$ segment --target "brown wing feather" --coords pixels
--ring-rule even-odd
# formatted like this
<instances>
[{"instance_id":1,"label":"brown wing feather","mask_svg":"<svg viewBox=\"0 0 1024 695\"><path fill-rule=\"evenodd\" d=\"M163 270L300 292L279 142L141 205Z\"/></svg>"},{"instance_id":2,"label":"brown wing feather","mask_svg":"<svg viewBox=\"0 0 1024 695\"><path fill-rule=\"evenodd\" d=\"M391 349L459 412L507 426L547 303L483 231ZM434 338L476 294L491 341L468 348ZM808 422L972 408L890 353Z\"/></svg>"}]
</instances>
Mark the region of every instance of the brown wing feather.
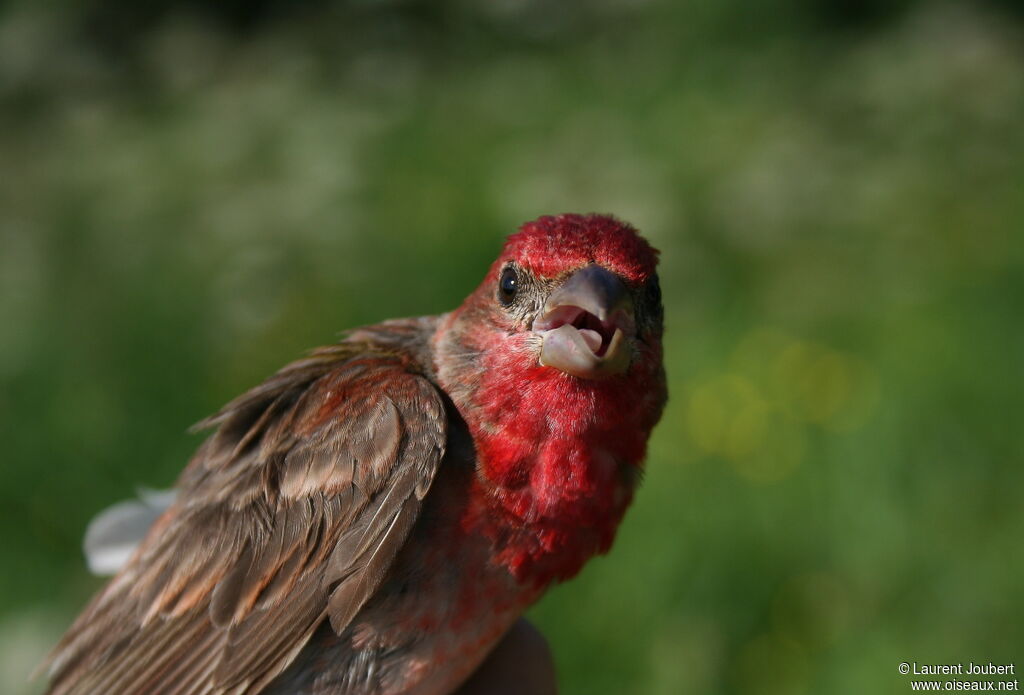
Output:
<instances>
[{"instance_id":1,"label":"brown wing feather","mask_svg":"<svg viewBox=\"0 0 1024 695\"><path fill-rule=\"evenodd\" d=\"M441 396L428 380L417 374L410 355L350 342L323 349L288 367L233 402L202 426L217 426L180 477L178 501L158 520L130 562L91 603L56 647L50 663L51 695L80 695L97 693L184 695L255 692L283 670L327 616L340 632L375 590L407 536L443 455L447 427Z\"/></svg>"}]
</instances>

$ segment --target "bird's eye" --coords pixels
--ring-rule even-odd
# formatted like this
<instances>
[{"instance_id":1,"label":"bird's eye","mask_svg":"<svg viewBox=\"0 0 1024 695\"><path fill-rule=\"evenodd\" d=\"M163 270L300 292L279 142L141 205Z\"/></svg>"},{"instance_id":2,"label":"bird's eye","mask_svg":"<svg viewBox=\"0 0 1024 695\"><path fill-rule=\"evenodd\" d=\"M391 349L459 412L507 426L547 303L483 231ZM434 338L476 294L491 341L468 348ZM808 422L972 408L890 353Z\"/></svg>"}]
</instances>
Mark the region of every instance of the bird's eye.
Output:
<instances>
[{"instance_id":1,"label":"bird's eye","mask_svg":"<svg viewBox=\"0 0 1024 695\"><path fill-rule=\"evenodd\" d=\"M519 277L515 268L508 267L503 270L499 280L498 289L498 297L500 302L507 307L514 299L519 288Z\"/></svg>"}]
</instances>

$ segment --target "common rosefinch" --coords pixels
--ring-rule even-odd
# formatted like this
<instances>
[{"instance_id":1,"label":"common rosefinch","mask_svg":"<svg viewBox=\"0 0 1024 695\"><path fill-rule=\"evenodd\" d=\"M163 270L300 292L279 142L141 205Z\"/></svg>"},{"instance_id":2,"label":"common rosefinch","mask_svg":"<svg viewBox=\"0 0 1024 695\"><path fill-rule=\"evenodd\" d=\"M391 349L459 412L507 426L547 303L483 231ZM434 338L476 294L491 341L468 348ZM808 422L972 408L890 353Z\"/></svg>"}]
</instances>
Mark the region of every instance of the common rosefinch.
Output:
<instances>
[{"instance_id":1,"label":"common rosefinch","mask_svg":"<svg viewBox=\"0 0 1024 695\"><path fill-rule=\"evenodd\" d=\"M638 481L648 438L667 400L662 358L662 312L655 251L630 226L607 216L562 215L537 219L510 237L483 283L453 313L392 321L359 329L283 369L200 425L215 428L179 478L175 502L154 523L128 562L78 618L53 652L49 667L53 695L177 695L209 693L437 695L450 692L468 677L513 623L552 583L573 577L591 556L608 551Z\"/></svg>"}]
</instances>

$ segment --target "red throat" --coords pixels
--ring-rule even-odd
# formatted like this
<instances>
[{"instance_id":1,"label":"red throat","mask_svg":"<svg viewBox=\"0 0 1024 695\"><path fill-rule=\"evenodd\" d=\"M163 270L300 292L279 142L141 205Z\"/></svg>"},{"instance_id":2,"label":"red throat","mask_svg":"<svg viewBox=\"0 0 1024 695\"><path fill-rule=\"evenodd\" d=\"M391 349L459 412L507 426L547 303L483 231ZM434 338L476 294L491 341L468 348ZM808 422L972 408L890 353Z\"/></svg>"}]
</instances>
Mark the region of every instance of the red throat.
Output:
<instances>
[{"instance_id":1,"label":"red throat","mask_svg":"<svg viewBox=\"0 0 1024 695\"><path fill-rule=\"evenodd\" d=\"M484 351L485 366L475 402L465 412L477 447L478 473L463 525L467 532L482 532L493 540L496 561L506 566L521 581L540 585L574 576L591 556L608 551L619 523L630 502L645 453L647 439L660 411L659 367L649 373L632 373L626 378L597 381L580 379L531 363L527 351ZM636 365L637 372L646 368L643 363Z\"/></svg>"}]
</instances>

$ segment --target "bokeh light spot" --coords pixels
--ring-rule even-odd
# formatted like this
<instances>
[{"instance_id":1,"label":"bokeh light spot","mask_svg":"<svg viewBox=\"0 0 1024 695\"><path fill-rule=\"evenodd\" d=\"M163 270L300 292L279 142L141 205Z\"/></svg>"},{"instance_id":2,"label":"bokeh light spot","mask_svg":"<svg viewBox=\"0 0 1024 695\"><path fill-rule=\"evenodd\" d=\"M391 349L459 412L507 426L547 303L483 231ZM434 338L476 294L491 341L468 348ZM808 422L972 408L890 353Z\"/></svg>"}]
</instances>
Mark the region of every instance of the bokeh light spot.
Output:
<instances>
[{"instance_id":1,"label":"bokeh light spot","mask_svg":"<svg viewBox=\"0 0 1024 695\"><path fill-rule=\"evenodd\" d=\"M730 458L731 465L740 476L750 482L761 484L778 482L792 474L804 459L807 446L805 433L802 427L783 418L774 417L764 430L766 435L758 448L743 456Z\"/></svg>"},{"instance_id":2,"label":"bokeh light spot","mask_svg":"<svg viewBox=\"0 0 1024 695\"><path fill-rule=\"evenodd\" d=\"M851 598L846 583L835 573L820 571L796 575L786 582L775 597L772 609L773 621L778 631L801 643L808 649L819 649L834 644L849 627L851 615Z\"/></svg>"},{"instance_id":3,"label":"bokeh light spot","mask_svg":"<svg viewBox=\"0 0 1024 695\"><path fill-rule=\"evenodd\" d=\"M754 695L798 695L807 692L809 666L805 653L800 644L784 635L776 633L768 633L756 637L743 647L738 656L733 671L733 675L738 692Z\"/></svg>"},{"instance_id":4,"label":"bokeh light spot","mask_svg":"<svg viewBox=\"0 0 1024 695\"><path fill-rule=\"evenodd\" d=\"M806 447L802 426L770 403L750 379L736 373L727 373L706 379L695 388L688 402L686 421L688 434L704 454L724 458L740 476L749 482L762 483L776 482L788 476L799 464L803 458Z\"/></svg>"}]
</instances>

